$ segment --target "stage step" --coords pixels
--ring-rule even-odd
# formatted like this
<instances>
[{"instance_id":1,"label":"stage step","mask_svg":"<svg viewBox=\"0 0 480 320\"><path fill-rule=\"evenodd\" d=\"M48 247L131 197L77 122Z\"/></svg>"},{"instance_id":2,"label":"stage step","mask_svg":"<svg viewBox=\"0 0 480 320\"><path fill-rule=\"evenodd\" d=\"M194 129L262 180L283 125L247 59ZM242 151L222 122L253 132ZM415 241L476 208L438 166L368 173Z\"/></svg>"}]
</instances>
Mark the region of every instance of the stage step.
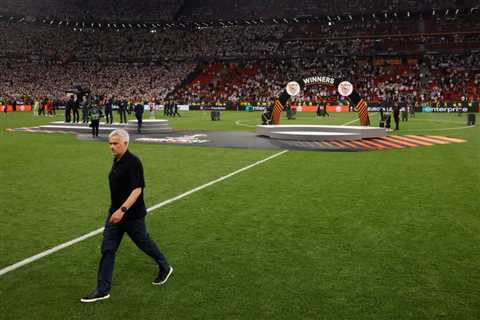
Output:
<instances>
[{"instance_id":1,"label":"stage step","mask_svg":"<svg viewBox=\"0 0 480 320\"><path fill-rule=\"evenodd\" d=\"M56 121L46 125L39 126L39 130L56 131L62 131L80 133L90 133L91 129L87 123L68 123L61 121ZM170 133L174 131L169 126L168 120L162 119L147 119L142 122L141 134ZM99 128L99 133L105 134L119 128L122 128L126 130L130 133L137 133L137 120L129 120L127 124L121 123L106 124L101 122Z\"/></svg>"},{"instance_id":2,"label":"stage step","mask_svg":"<svg viewBox=\"0 0 480 320\"><path fill-rule=\"evenodd\" d=\"M310 141L341 140L352 140L368 138L375 138L384 137L388 134L384 128L380 128L360 126L340 126L318 125L260 125L256 127L256 134L263 136L267 136L274 139L299 140Z\"/></svg>"}]
</instances>

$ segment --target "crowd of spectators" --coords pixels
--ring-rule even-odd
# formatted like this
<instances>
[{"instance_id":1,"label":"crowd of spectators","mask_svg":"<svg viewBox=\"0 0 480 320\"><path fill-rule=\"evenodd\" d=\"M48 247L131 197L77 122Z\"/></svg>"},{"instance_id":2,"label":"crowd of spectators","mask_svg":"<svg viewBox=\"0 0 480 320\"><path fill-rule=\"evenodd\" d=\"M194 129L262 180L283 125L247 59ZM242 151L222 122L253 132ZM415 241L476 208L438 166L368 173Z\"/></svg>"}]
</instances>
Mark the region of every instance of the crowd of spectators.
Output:
<instances>
[{"instance_id":1,"label":"crowd of spectators","mask_svg":"<svg viewBox=\"0 0 480 320\"><path fill-rule=\"evenodd\" d=\"M250 61L246 63L210 64L205 65L202 74L210 74L207 82L201 75L188 86L176 91L176 99L186 104L209 103L224 103L228 101L239 103L248 102L272 103L289 81L298 80L311 76L328 76L351 81L364 98L371 103L379 103L394 96L403 96L419 102L441 101L448 102L460 101L463 97L470 101L480 99L480 59L477 54L450 55L437 56L425 55L420 59L411 57L405 60L395 58L389 59L366 57L295 58L286 60L274 60ZM334 87L314 87L307 90L297 97L297 101L314 104L337 95Z\"/></svg>"},{"instance_id":2,"label":"crowd of spectators","mask_svg":"<svg viewBox=\"0 0 480 320\"><path fill-rule=\"evenodd\" d=\"M299 24L279 24L201 28L194 30L133 30L116 32L87 29L81 30L24 23L0 22L0 96L18 100L25 96L64 99L66 91L77 83L82 83L98 95L129 99L140 97L145 100L177 98L182 103L222 101L267 101L276 95L288 81L312 74L323 74L350 79L370 102L385 99L385 92L403 92L417 99L428 99L431 95L449 100L463 96L478 98L479 60L476 53L480 48L480 24L461 20L454 23L448 19L436 19L391 24L379 21L363 21ZM301 98L305 100L328 96L326 89L314 89Z\"/></svg>"},{"instance_id":3,"label":"crowd of spectators","mask_svg":"<svg viewBox=\"0 0 480 320\"><path fill-rule=\"evenodd\" d=\"M24 97L48 98L58 100L66 99L66 92L70 90L77 85L88 88L97 95L104 97L110 97L114 96L118 99L127 100L139 98L149 101L163 98L181 84L183 79L194 70L195 65L191 63L168 63L151 65L118 63L109 64L97 63L77 63L48 65L44 64L35 64L23 62L0 63L0 95L6 97L20 99Z\"/></svg>"},{"instance_id":4,"label":"crowd of spectators","mask_svg":"<svg viewBox=\"0 0 480 320\"><path fill-rule=\"evenodd\" d=\"M133 1L129 0L56 0L2 0L0 4L0 12L7 14L19 15L40 18L50 18L72 20L109 21L127 21L131 20L142 21L170 21L174 19L176 14L183 5L183 1L179 0L137 0Z\"/></svg>"}]
</instances>

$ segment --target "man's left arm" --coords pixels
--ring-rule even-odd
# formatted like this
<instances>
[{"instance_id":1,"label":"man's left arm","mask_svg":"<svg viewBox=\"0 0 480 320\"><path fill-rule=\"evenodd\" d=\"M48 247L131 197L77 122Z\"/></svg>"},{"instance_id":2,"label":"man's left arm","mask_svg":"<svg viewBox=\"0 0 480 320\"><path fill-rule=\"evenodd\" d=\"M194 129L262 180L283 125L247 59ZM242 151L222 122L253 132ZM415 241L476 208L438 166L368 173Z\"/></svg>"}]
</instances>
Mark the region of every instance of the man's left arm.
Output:
<instances>
[{"instance_id":1,"label":"man's left arm","mask_svg":"<svg viewBox=\"0 0 480 320\"><path fill-rule=\"evenodd\" d=\"M121 207L123 207L127 208L127 211L133 205L141 194L143 188L139 187L136 187L131 193L127 199L122 205ZM119 208L114 212L110 218L109 222L112 224L115 224L121 221L125 213Z\"/></svg>"}]
</instances>

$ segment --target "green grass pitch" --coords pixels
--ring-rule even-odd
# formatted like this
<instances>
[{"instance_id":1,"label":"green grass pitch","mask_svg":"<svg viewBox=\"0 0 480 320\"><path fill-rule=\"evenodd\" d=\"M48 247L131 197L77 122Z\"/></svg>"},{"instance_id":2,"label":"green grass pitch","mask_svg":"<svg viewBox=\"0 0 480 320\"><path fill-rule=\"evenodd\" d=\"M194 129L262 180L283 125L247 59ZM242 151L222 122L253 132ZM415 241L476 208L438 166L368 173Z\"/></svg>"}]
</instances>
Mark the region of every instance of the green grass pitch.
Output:
<instances>
[{"instance_id":1,"label":"green grass pitch","mask_svg":"<svg viewBox=\"0 0 480 320\"><path fill-rule=\"evenodd\" d=\"M163 288L150 285L157 271L155 265L125 237L117 256L111 298L95 304L83 305L78 300L94 288L101 236L96 236L34 262L0 277L0 319L318 319L480 319L480 127L466 128L466 115L417 113L416 118L402 124L399 133L441 135L466 139L467 143L371 152L333 152L291 151L153 212L146 218L149 232L175 268L173 276ZM6 133L5 128L25 127L53 120L20 113L0 116L0 269L101 227L109 204L107 175L111 165L111 157L105 141L78 141L72 134ZM221 148L133 144L129 148L143 160L146 178L145 201L149 207L274 154L279 150ZM210 121L208 112L182 112L183 117L170 120L175 129L230 130L252 130L259 121L259 113L222 112L221 122ZM334 114L329 118L315 118L313 114L299 114L295 121L281 120L285 124L344 124L357 118L355 114ZM378 122L378 115L371 114L373 124Z\"/></svg>"}]
</instances>

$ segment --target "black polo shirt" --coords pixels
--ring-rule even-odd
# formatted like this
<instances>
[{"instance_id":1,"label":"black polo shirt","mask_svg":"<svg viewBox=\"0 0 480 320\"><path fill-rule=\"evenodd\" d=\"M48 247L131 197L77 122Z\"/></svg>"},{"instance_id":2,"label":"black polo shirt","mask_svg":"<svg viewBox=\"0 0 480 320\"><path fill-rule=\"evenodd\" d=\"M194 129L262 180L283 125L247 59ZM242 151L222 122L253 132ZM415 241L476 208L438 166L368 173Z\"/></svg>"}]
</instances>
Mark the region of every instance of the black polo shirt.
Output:
<instances>
[{"instance_id":1,"label":"black polo shirt","mask_svg":"<svg viewBox=\"0 0 480 320\"><path fill-rule=\"evenodd\" d=\"M145 186L143 168L142 164L139 158L134 155L127 150L120 160L114 159L112 168L109 174L109 182L111 197L111 201L110 214L114 212L120 208L135 188L142 187L142 192L135 202L124 215L123 220L131 220L141 218L146 215L146 210L143 195L143 190Z\"/></svg>"}]
</instances>

